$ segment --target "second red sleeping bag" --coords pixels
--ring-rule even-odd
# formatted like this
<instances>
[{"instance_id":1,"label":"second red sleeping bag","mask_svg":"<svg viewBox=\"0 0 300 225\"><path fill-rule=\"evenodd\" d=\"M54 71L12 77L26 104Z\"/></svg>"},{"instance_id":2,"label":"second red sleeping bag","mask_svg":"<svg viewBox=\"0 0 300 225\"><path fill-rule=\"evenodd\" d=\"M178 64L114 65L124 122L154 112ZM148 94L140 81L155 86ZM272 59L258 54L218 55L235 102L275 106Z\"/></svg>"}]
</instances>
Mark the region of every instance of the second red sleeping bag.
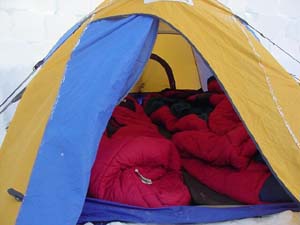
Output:
<instances>
[{"instance_id":1,"label":"second red sleeping bag","mask_svg":"<svg viewBox=\"0 0 300 225\"><path fill-rule=\"evenodd\" d=\"M116 107L109 123L107 129L100 142L97 156L92 171L90 180L89 195L92 197L133 205L145 207L160 207L165 206L188 205L190 202L190 194L183 182L182 175L180 170L181 166L179 153L173 143L162 136L155 125L153 125L151 121L144 112L142 107L132 97L128 97L120 105Z\"/></svg>"}]
</instances>

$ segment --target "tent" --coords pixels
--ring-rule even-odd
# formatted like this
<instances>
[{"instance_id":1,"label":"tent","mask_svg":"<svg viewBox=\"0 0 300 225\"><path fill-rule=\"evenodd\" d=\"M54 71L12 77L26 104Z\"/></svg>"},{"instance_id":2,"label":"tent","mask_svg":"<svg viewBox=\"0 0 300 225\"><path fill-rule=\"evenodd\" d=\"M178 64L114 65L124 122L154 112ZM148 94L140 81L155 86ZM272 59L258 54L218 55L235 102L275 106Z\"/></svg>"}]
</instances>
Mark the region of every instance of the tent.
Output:
<instances>
[{"instance_id":1,"label":"tent","mask_svg":"<svg viewBox=\"0 0 300 225\"><path fill-rule=\"evenodd\" d=\"M106 0L89 15L69 30L58 42L40 64L37 74L27 87L12 121L0 152L0 224L9 225L50 225L57 224L70 225L89 220L161 223L182 223L213 222L266 215L290 209L299 211L300 189L300 115L297 108L300 97L299 87L293 79L264 48L243 23L226 8L215 0L191 0L157 1L129 0ZM166 59L173 69L177 88L205 88L205 81L208 75L216 76L273 173L295 201L295 203L232 207L228 208L186 206L148 209L99 200L86 198L90 172L95 158L98 142L115 105L131 90L140 91L155 91L169 84L163 75L153 79L146 73L151 70L161 70L154 61L147 64L152 52ZM25 195L22 202L15 191L9 192L17 198L15 199L6 191L11 188ZM90 208L90 213L86 213L85 208Z\"/></svg>"}]
</instances>

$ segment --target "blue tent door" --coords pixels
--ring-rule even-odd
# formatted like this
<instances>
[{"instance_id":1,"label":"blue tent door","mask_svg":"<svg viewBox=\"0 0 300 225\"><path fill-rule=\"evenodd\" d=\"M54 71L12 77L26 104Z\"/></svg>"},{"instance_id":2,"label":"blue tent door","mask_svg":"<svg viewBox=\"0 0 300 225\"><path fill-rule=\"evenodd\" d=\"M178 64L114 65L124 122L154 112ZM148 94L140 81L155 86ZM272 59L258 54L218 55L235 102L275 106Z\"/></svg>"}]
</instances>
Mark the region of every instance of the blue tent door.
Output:
<instances>
[{"instance_id":1,"label":"blue tent door","mask_svg":"<svg viewBox=\"0 0 300 225\"><path fill-rule=\"evenodd\" d=\"M88 187L91 168L95 158L99 141L114 108L117 103L126 95L137 80L151 54L158 30L158 19L146 16L134 16L102 20L90 23L77 44L66 67L64 77L41 143L25 197L17 221L16 225L52 225L56 224L73 225L77 223L84 204Z\"/></svg>"},{"instance_id":2,"label":"blue tent door","mask_svg":"<svg viewBox=\"0 0 300 225\"><path fill-rule=\"evenodd\" d=\"M79 223L92 222L99 222L120 221L136 223L161 224L180 224L203 223L212 223L246 218L262 216L273 214L285 211L287 210L300 211L300 206L296 203L280 203L276 204L254 205L221 207L207 206L180 206L157 208L145 208L133 206L102 200L87 198L82 213L79 220Z\"/></svg>"}]
</instances>

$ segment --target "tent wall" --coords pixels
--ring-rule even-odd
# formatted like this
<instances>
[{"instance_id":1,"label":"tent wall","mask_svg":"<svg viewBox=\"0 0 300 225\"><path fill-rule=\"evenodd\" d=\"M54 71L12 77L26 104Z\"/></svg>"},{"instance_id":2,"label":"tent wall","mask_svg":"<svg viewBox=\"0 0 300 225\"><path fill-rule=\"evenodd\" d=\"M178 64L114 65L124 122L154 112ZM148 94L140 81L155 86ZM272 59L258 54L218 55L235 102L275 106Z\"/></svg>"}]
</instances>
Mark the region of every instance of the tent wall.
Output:
<instances>
[{"instance_id":1,"label":"tent wall","mask_svg":"<svg viewBox=\"0 0 300 225\"><path fill-rule=\"evenodd\" d=\"M143 16L131 16L117 20L103 20L90 23L81 37L65 67L65 71L58 94L46 127L34 166L24 201L17 220L17 225L27 225L30 220L30 225L40 225L41 221L45 225L61 224L68 225L76 224L84 203L88 187L91 168L93 164L100 139L113 110L116 104L126 95L137 80L150 56L156 37L159 22L154 18ZM47 215L56 215L50 217Z\"/></svg>"},{"instance_id":2,"label":"tent wall","mask_svg":"<svg viewBox=\"0 0 300 225\"><path fill-rule=\"evenodd\" d=\"M0 215L5 215L0 217L0 224L10 225L14 224L21 204L8 195L7 188L13 188L25 194L32 169L41 141L47 122L56 99L57 95L65 69L65 66L68 61L73 50L87 24L83 24L53 55L46 63L29 85L19 105L8 131L0 152L0 175L1 179L0 186Z\"/></svg>"},{"instance_id":3,"label":"tent wall","mask_svg":"<svg viewBox=\"0 0 300 225\"><path fill-rule=\"evenodd\" d=\"M48 55L48 59L26 91L8 131L0 152L0 216L0 224L10 225L14 224L18 214L18 225L52 224L75 224L82 208L88 183L89 174L93 161L98 141L114 106L129 90L137 80L151 53L158 27L156 20L158 18L175 27L175 30L165 25L164 30L183 34L205 61L206 65L213 70L246 126L274 173L295 198L300 200L300 175L299 171L300 159L300 116L297 107L300 97L300 88L288 74L240 22L229 11L214 0L194 0L194 6L166 1L146 4L141 0L107 0L90 19L82 24L77 24L58 46ZM23 193L27 193L19 214L20 203L7 194L7 188L14 188ZM179 72L180 75L198 74L194 58L192 70ZM199 83L199 77L190 79ZM106 25L113 20L116 24ZM250 216L245 212L244 217ZM185 49L191 48L189 44Z\"/></svg>"},{"instance_id":4,"label":"tent wall","mask_svg":"<svg viewBox=\"0 0 300 225\"><path fill-rule=\"evenodd\" d=\"M207 63L204 59L199 53L198 51L193 48L193 50L195 57L196 62L199 76L201 81L201 86L204 91L208 91L207 83L209 78L215 76L215 74Z\"/></svg>"},{"instance_id":5,"label":"tent wall","mask_svg":"<svg viewBox=\"0 0 300 225\"><path fill-rule=\"evenodd\" d=\"M16 218L19 212L17 224L40 224L41 220L45 224L75 224L80 214L87 189L90 169L93 163L99 139L113 108L135 83L150 56L156 36L158 24L155 19L148 17L133 17L125 18L119 22L115 20L108 22L103 21L84 24L50 56L48 60L28 87L18 108L0 152L0 174L2 179L0 185L0 213L6 217L0 217L0 223L8 225L15 224ZM20 204L7 194L7 188L13 188L26 194L19 213ZM111 64L112 60L119 63L117 67ZM95 135L90 135L87 129L92 129ZM77 140L81 144L76 144L71 140ZM80 151L75 148L80 149L84 154L80 156ZM86 123L85 119L93 122ZM70 131L72 136L66 135ZM65 198L70 194L70 198ZM50 217L46 215L56 215Z\"/></svg>"},{"instance_id":6,"label":"tent wall","mask_svg":"<svg viewBox=\"0 0 300 225\"><path fill-rule=\"evenodd\" d=\"M172 69L177 89L199 89L200 87L199 76L197 66L192 48L190 44L179 34L159 34L153 50L153 54L154 53L161 57L169 64ZM135 92L147 92L160 91L165 88L170 88L166 73L162 67L156 62L150 60L147 65L144 71L142 76L138 82L135 86L132 91Z\"/></svg>"},{"instance_id":7,"label":"tent wall","mask_svg":"<svg viewBox=\"0 0 300 225\"><path fill-rule=\"evenodd\" d=\"M263 155L276 176L281 180L283 185L289 190L296 199L300 200L300 175L299 171L300 159L300 115L296 106L300 98L300 91L295 81L276 61L240 22L225 8L216 1L211 0L195 1L193 7L182 3L156 2L148 5L140 1L132 1L120 0L114 4L97 12L94 18L96 20L101 18L132 14L145 14L154 15L171 24L189 40L208 63L215 73L218 79L230 98L238 113L248 129L254 140L258 145Z\"/></svg>"}]
</instances>

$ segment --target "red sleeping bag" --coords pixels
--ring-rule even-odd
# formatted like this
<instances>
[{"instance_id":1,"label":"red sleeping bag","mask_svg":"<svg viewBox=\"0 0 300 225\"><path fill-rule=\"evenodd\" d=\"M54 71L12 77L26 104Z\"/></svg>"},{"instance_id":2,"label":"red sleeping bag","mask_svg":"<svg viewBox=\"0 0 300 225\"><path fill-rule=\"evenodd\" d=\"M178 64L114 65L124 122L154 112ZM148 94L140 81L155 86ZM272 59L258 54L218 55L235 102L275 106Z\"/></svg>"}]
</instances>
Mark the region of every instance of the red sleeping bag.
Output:
<instances>
[{"instance_id":1,"label":"red sleeping bag","mask_svg":"<svg viewBox=\"0 0 300 225\"><path fill-rule=\"evenodd\" d=\"M262 203L259 197L260 192L267 178L270 177L270 173L268 167L261 163L254 162L252 161L246 169L241 170L237 170L230 167L218 167L212 166L207 163L198 159L192 158L186 158L182 160L184 168L188 171L188 173L215 191L228 196L240 202L251 204L258 204Z\"/></svg>"},{"instance_id":2,"label":"red sleeping bag","mask_svg":"<svg viewBox=\"0 0 300 225\"><path fill-rule=\"evenodd\" d=\"M164 105L156 110L150 116L153 121L164 125L168 130L173 132L172 141L181 152L182 156L183 167L193 176L206 185L214 190L241 202L253 204L261 203L259 199L259 193L266 179L271 175L268 169L264 164L253 162L252 159L257 152L256 147L233 108L231 104L221 89L216 80L212 80L208 85L211 95L209 99L210 104L214 105L213 111L209 114L207 122L196 115L192 114L179 118L175 117L168 106ZM197 99L193 95L190 99Z\"/></svg>"},{"instance_id":3,"label":"red sleeping bag","mask_svg":"<svg viewBox=\"0 0 300 225\"><path fill-rule=\"evenodd\" d=\"M213 165L220 166L228 165L239 169L247 167L253 155L255 154L256 150L255 146L247 134L247 138L243 138L245 130L243 127L240 131L239 127L227 134L219 135L213 132L207 127L206 122L196 116L197 115L192 114L185 116L179 119L175 117L167 106L163 106L150 115L153 121L165 124L166 128L171 131L176 132L172 138L173 143L182 151L188 152L195 156L208 162ZM234 136L237 132L238 136Z\"/></svg>"},{"instance_id":4,"label":"red sleeping bag","mask_svg":"<svg viewBox=\"0 0 300 225\"><path fill-rule=\"evenodd\" d=\"M117 106L112 116L119 127L110 138L107 133L104 134L100 143L97 156L92 170L89 191L89 195L93 197L133 205L145 207L156 207L182 205L187 205L190 201L190 195L187 188L184 184L180 170L181 166L180 156L176 148L172 142L162 137L156 127L144 113L142 108L131 98L126 99L134 104L134 110L121 106Z\"/></svg>"}]
</instances>

